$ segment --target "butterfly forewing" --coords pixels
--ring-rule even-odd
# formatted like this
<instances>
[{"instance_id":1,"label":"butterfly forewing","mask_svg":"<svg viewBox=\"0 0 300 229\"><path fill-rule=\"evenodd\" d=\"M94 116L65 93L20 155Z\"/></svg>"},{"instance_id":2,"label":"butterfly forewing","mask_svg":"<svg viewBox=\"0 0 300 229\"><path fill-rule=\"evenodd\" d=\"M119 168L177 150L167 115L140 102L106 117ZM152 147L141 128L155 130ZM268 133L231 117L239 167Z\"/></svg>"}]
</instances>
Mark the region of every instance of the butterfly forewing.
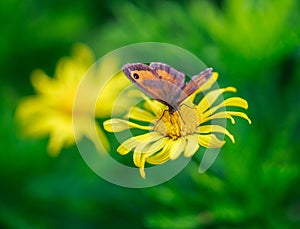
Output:
<instances>
[{"instance_id":1,"label":"butterfly forewing","mask_svg":"<svg viewBox=\"0 0 300 229\"><path fill-rule=\"evenodd\" d=\"M183 87L185 83L185 74L166 64L158 62L152 62L149 67L154 71L156 72L160 79L161 79L176 85L178 87Z\"/></svg>"},{"instance_id":2,"label":"butterfly forewing","mask_svg":"<svg viewBox=\"0 0 300 229\"><path fill-rule=\"evenodd\" d=\"M151 97L157 100L159 99L162 100L166 100L166 94L163 86L160 79L156 72L151 69L148 65L138 63L136 64L128 64L124 65L122 69L126 76L138 87L146 94Z\"/></svg>"}]
</instances>

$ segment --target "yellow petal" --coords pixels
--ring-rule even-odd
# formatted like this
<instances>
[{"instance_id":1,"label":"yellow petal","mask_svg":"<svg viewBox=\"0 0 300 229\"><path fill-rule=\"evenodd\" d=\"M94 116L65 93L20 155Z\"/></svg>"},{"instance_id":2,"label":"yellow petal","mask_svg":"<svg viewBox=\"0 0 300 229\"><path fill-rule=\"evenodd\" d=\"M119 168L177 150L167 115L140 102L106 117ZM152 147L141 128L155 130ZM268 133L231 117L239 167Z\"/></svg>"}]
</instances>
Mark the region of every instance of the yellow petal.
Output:
<instances>
[{"instance_id":1,"label":"yellow petal","mask_svg":"<svg viewBox=\"0 0 300 229\"><path fill-rule=\"evenodd\" d=\"M246 100L239 97L232 97L227 99L223 102L225 105L226 106L231 106L240 107L246 109L248 109L248 104Z\"/></svg>"},{"instance_id":2,"label":"yellow petal","mask_svg":"<svg viewBox=\"0 0 300 229\"><path fill-rule=\"evenodd\" d=\"M58 80L61 84L65 83L65 87L69 85L66 83L75 83L77 84L84 75L87 70L88 70L88 66L82 66L81 63L73 58L66 57L60 59L57 64L55 72L55 76L54 78ZM89 64L92 65L92 62Z\"/></svg>"},{"instance_id":3,"label":"yellow petal","mask_svg":"<svg viewBox=\"0 0 300 229\"><path fill-rule=\"evenodd\" d=\"M21 100L17 108L16 109L16 117L19 121L23 121L22 122L28 119L28 117L37 112L40 111L41 107L37 105L42 104L40 99L36 98L32 96L29 97L25 97L27 98Z\"/></svg>"},{"instance_id":4,"label":"yellow petal","mask_svg":"<svg viewBox=\"0 0 300 229\"><path fill-rule=\"evenodd\" d=\"M141 167L142 161L142 159L145 155L142 153L140 153L134 152L133 156L133 160L134 164L138 167Z\"/></svg>"},{"instance_id":5,"label":"yellow petal","mask_svg":"<svg viewBox=\"0 0 300 229\"><path fill-rule=\"evenodd\" d=\"M149 163L154 165L161 164L165 162L170 159L169 158L170 154L169 155L170 148L173 142L173 140L171 139L167 139L165 144L162 150L156 154L155 154L152 156L146 158L146 161Z\"/></svg>"},{"instance_id":6,"label":"yellow petal","mask_svg":"<svg viewBox=\"0 0 300 229\"><path fill-rule=\"evenodd\" d=\"M75 140L73 136L68 135L64 135L60 130L55 130L50 134L49 141L47 146L47 150L51 156L57 156L61 150L64 146L69 146L73 144L74 144Z\"/></svg>"},{"instance_id":7,"label":"yellow petal","mask_svg":"<svg viewBox=\"0 0 300 229\"><path fill-rule=\"evenodd\" d=\"M229 131L225 128L221 126L217 125L202 125L204 126L200 126L198 129L200 133L200 134L205 133L210 133L214 132L221 133L226 135L231 139L233 143L235 142L234 137L233 135L229 133Z\"/></svg>"},{"instance_id":8,"label":"yellow petal","mask_svg":"<svg viewBox=\"0 0 300 229\"><path fill-rule=\"evenodd\" d=\"M162 136L164 135L162 135L157 132L151 132L147 134L149 135L148 136L147 138L143 138L140 144L138 144L135 150L135 153L144 153L148 152L149 146L150 148L151 143L155 142L164 137Z\"/></svg>"},{"instance_id":9,"label":"yellow petal","mask_svg":"<svg viewBox=\"0 0 300 229\"><path fill-rule=\"evenodd\" d=\"M198 143L201 145L207 148L218 148L222 147L225 143L225 141L222 141L217 138L214 134L210 134L204 135L201 134L200 136L199 134Z\"/></svg>"},{"instance_id":10,"label":"yellow petal","mask_svg":"<svg viewBox=\"0 0 300 229\"><path fill-rule=\"evenodd\" d=\"M144 95L145 103L145 108L149 110L150 111L152 111L155 115L157 117L162 115L163 111L169 109L166 106L159 102L155 100L153 100L145 96Z\"/></svg>"},{"instance_id":11,"label":"yellow petal","mask_svg":"<svg viewBox=\"0 0 300 229\"><path fill-rule=\"evenodd\" d=\"M222 93L227 92L236 92L236 89L233 87L228 87L226 88L218 89L208 92L199 103L196 107L202 113L208 110L216 101Z\"/></svg>"},{"instance_id":12,"label":"yellow petal","mask_svg":"<svg viewBox=\"0 0 300 229\"><path fill-rule=\"evenodd\" d=\"M140 167L139 171L142 178L145 179L146 177L144 167Z\"/></svg>"},{"instance_id":13,"label":"yellow petal","mask_svg":"<svg viewBox=\"0 0 300 229\"><path fill-rule=\"evenodd\" d=\"M195 152L199 149L198 140L198 135L194 134L195 135L188 135L186 138L187 141L186 146L184 151L184 155L185 157L189 157L193 156Z\"/></svg>"},{"instance_id":14,"label":"yellow petal","mask_svg":"<svg viewBox=\"0 0 300 229\"><path fill-rule=\"evenodd\" d=\"M150 145L146 152L147 156L148 157L160 150L164 147L169 140L169 138L165 137L162 138Z\"/></svg>"},{"instance_id":15,"label":"yellow petal","mask_svg":"<svg viewBox=\"0 0 300 229\"><path fill-rule=\"evenodd\" d=\"M144 130L151 130L154 128L151 126L144 126L128 121L120 119L114 118L113 119L107 120L103 123L103 126L106 131L111 132L120 132L130 128L136 128Z\"/></svg>"},{"instance_id":16,"label":"yellow petal","mask_svg":"<svg viewBox=\"0 0 300 229\"><path fill-rule=\"evenodd\" d=\"M125 147L125 146L121 144L117 149L117 152L122 155L125 155L129 153L132 149L133 148Z\"/></svg>"},{"instance_id":17,"label":"yellow petal","mask_svg":"<svg viewBox=\"0 0 300 229\"><path fill-rule=\"evenodd\" d=\"M173 160L177 159L184 150L186 144L186 140L183 138L179 138L176 140L174 140L171 146L169 154L170 154L170 159Z\"/></svg>"},{"instance_id":18,"label":"yellow petal","mask_svg":"<svg viewBox=\"0 0 300 229\"><path fill-rule=\"evenodd\" d=\"M250 119L246 114L242 112L230 111L226 111L226 113L232 116L236 116L241 117L247 120L250 125L252 123Z\"/></svg>"},{"instance_id":19,"label":"yellow petal","mask_svg":"<svg viewBox=\"0 0 300 229\"><path fill-rule=\"evenodd\" d=\"M155 117L156 116L154 116L149 112L145 110L138 107L133 107L130 111L128 117L132 119L139 120L137 121L149 122L149 123L153 121L154 121Z\"/></svg>"},{"instance_id":20,"label":"yellow petal","mask_svg":"<svg viewBox=\"0 0 300 229\"><path fill-rule=\"evenodd\" d=\"M146 160L145 161L146 155L143 153L136 153L136 151L133 155L133 161L136 166L140 168L139 170L140 172L141 177L144 179L145 179L145 173L144 169Z\"/></svg>"},{"instance_id":21,"label":"yellow petal","mask_svg":"<svg viewBox=\"0 0 300 229\"><path fill-rule=\"evenodd\" d=\"M72 55L75 59L79 59L82 64L88 67L94 62L94 55L92 50L86 45L82 43L76 43L72 48ZM112 65L111 61L109 64Z\"/></svg>"},{"instance_id":22,"label":"yellow petal","mask_svg":"<svg viewBox=\"0 0 300 229\"><path fill-rule=\"evenodd\" d=\"M204 117L203 116L200 122L200 124L201 124L214 119L220 119L224 118L232 120L231 121L233 125L235 122L234 118L226 111L220 111L222 112L218 112L210 116Z\"/></svg>"},{"instance_id":23,"label":"yellow petal","mask_svg":"<svg viewBox=\"0 0 300 229\"><path fill-rule=\"evenodd\" d=\"M39 69L32 71L31 75L30 80L31 78L31 82L36 91L36 92L44 94L50 94L57 90L58 83L55 79L51 78L45 74L45 72Z\"/></svg>"},{"instance_id":24,"label":"yellow petal","mask_svg":"<svg viewBox=\"0 0 300 229\"><path fill-rule=\"evenodd\" d=\"M34 116L28 117L25 121L24 125L24 129L25 135L34 137L38 137L47 135L49 133L53 133L54 131L60 135L67 135L73 137L72 118L67 116L64 116L53 111L49 111L49 113L37 112Z\"/></svg>"},{"instance_id":25,"label":"yellow petal","mask_svg":"<svg viewBox=\"0 0 300 229\"><path fill-rule=\"evenodd\" d=\"M117 152L123 155L128 153L140 144L148 140L150 135L150 133L147 133L145 134L133 137L130 138L125 141L117 148Z\"/></svg>"},{"instance_id":26,"label":"yellow petal","mask_svg":"<svg viewBox=\"0 0 300 229\"><path fill-rule=\"evenodd\" d=\"M140 174L143 179L145 179L145 173L144 169L146 160L145 161L146 155L144 153L140 153L134 152L133 157L133 161L136 166L139 167Z\"/></svg>"},{"instance_id":27,"label":"yellow petal","mask_svg":"<svg viewBox=\"0 0 300 229\"><path fill-rule=\"evenodd\" d=\"M47 150L51 156L57 156L62 148L63 147L63 143L64 139L59 136L55 136L51 138L49 138L48 146L47 144Z\"/></svg>"},{"instance_id":28,"label":"yellow petal","mask_svg":"<svg viewBox=\"0 0 300 229\"><path fill-rule=\"evenodd\" d=\"M135 151L134 149L134 154L144 154L148 148L149 146L147 141L144 141L142 142L136 146Z\"/></svg>"},{"instance_id":29,"label":"yellow petal","mask_svg":"<svg viewBox=\"0 0 300 229\"><path fill-rule=\"evenodd\" d=\"M203 113L203 116L206 117L214 113L219 109L223 107L233 106L234 107L238 107L246 109L248 109L248 105L247 101L239 97L232 97L225 100L221 103L216 106L211 108L207 111Z\"/></svg>"},{"instance_id":30,"label":"yellow petal","mask_svg":"<svg viewBox=\"0 0 300 229\"><path fill-rule=\"evenodd\" d=\"M220 111L222 112L218 112L210 116L206 117L201 120L201 123L205 123L206 122L214 119L225 118L230 119L232 124L235 124L235 120L234 120L233 116L236 116L241 117L245 119L251 124L251 120L250 119L246 114L242 112L230 111Z\"/></svg>"}]
</instances>

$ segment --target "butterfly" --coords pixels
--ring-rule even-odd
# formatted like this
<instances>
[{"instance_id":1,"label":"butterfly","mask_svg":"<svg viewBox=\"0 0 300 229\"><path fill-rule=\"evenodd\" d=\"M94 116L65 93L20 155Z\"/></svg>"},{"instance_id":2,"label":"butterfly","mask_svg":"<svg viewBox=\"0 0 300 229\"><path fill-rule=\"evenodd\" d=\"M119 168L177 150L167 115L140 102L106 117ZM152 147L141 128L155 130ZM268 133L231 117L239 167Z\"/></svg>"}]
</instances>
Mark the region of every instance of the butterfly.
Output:
<instances>
[{"instance_id":1,"label":"butterfly","mask_svg":"<svg viewBox=\"0 0 300 229\"><path fill-rule=\"evenodd\" d=\"M168 65L164 63L157 62L153 62L148 65L140 63L125 64L122 68L125 75L139 88L146 94L156 100L168 106L168 110L170 114L172 114L179 109L182 102L189 96L193 93L202 85L212 76L212 68L207 68L201 72L197 75L193 76L189 82L185 82L186 77L185 74Z\"/></svg>"}]
</instances>

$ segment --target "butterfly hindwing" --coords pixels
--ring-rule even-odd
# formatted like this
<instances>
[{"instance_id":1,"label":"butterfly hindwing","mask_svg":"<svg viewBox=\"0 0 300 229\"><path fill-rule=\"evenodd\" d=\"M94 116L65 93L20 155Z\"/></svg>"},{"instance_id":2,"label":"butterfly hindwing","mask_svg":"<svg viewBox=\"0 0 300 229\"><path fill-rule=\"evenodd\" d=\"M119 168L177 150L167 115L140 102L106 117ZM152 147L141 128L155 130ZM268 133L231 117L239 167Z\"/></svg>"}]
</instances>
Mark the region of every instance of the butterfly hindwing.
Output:
<instances>
[{"instance_id":1,"label":"butterfly hindwing","mask_svg":"<svg viewBox=\"0 0 300 229\"><path fill-rule=\"evenodd\" d=\"M159 90L160 91L159 95L158 93L152 93L156 95L150 96L153 98L160 101L163 101L164 104L169 105L172 107L174 107L176 102L176 98L178 98L182 89L176 86L176 85L164 80L156 81L158 80L153 80L149 79L151 80L145 80L143 83L144 86L147 87L148 91L152 91L151 92Z\"/></svg>"},{"instance_id":2,"label":"butterfly hindwing","mask_svg":"<svg viewBox=\"0 0 300 229\"><path fill-rule=\"evenodd\" d=\"M201 72L197 75L193 76L189 82L185 84L186 85L182 88L182 92L180 97L177 102L178 105L184 101L187 97L193 93L207 81L212 75L212 68L206 68L205 70Z\"/></svg>"}]
</instances>

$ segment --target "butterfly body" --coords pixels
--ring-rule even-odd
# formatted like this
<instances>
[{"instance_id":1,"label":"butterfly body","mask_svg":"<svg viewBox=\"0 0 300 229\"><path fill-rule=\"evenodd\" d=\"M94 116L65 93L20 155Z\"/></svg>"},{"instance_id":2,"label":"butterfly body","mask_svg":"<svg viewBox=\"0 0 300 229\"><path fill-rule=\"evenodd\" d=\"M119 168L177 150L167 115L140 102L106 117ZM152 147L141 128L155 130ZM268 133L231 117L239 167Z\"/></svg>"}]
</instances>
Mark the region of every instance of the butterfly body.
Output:
<instances>
[{"instance_id":1,"label":"butterfly body","mask_svg":"<svg viewBox=\"0 0 300 229\"><path fill-rule=\"evenodd\" d=\"M189 82L185 82L185 74L166 64L158 62L152 62L149 66L141 63L125 64L122 69L126 76L138 87L146 94L156 100L168 106L168 111L172 114L180 108L180 104L190 95L193 93L202 85L212 76L212 68L208 68L201 72L197 75L193 76Z\"/></svg>"}]
</instances>

